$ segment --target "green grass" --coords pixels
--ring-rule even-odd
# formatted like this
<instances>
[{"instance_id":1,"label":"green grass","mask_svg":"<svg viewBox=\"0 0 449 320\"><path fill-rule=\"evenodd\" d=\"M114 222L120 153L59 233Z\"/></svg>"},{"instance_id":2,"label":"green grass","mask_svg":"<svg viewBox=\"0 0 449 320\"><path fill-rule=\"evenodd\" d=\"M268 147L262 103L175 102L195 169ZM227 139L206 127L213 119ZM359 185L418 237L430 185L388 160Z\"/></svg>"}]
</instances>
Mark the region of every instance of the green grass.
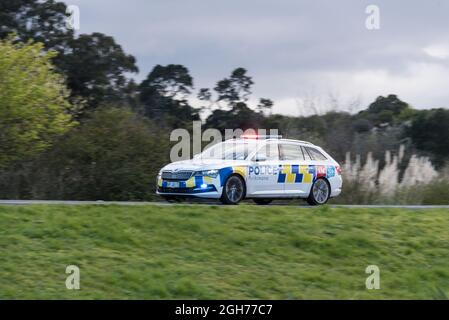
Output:
<instances>
[{"instance_id":1,"label":"green grass","mask_svg":"<svg viewBox=\"0 0 449 320\"><path fill-rule=\"evenodd\" d=\"M353 209L324 207L317 209L290 207L265 207L245 205L231 207L217 206L41 206L0 206L0 299L267 299L439 299L449 297L449 210ZM81 268L81 290L66 290L65 285L65 267L72 264ZM381 270L381 290L367 290L365 286L365 267L376 264Z\"/></svg>"}]
</instances>

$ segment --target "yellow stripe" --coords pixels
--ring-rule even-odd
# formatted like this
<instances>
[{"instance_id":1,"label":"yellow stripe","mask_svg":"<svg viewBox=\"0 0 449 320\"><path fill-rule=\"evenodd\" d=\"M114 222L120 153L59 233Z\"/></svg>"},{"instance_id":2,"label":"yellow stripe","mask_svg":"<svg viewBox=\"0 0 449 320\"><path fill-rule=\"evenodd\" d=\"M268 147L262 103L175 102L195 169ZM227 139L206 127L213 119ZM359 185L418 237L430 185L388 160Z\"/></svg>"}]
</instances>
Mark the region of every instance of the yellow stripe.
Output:
<instances>
[{"instance_id":1,"label":"yellow stripe","mask_svg":"<svg viewBox=\"0 0 449 320\"><path fill-rule=\"evenodd\" d=\"M234 173L238 173L244 177L246 176L246 167L244 166L236 166L238 167L233 167L233 171Z\"/></svg>"},{"instance_id":2,"label":"yellow stripe","mask_svg":"<svg viewBox=\"0 0 449 320\"><path fill-rule=\"evenodd\" d=\"M196 178L192 177L190 179L186 181L186 187L195 187L195 179Z\"/></svg>"},{"instance_id":3,"label":"yellow stripe","mask_svg":"<svg viewBox=\"0 0 449 320\"><path fill-rule=\"evenodd\" d=\"M295 179L295 174L292 173L292 169L291 165L284 165L284 169L283 167L284 172L286 175L286 183L294 183Z\"/></svg>"},{"instance_id":4,"label":"yellow stripe","mask_svg":"<svg viewBox=\"0 0 449 320\"><path fill-rule=\"evenodd\" d=\"M207 184L212 184L213 182L213 178L207 176L203 176L203 182Z\"/></svg>"},{"instance_id":5,"label":"yellow stripe","mask_svg":"<svg viewBox=\"0 0 449 320\"><path fill-rule=\"evenodd\" d=\"M311 183L313 179L313 175L309 173L308 169L309 170L307 165L301 165L300 168L300 173L304 174L303 175L303 183Z\"/></svg>"}]
</instances>

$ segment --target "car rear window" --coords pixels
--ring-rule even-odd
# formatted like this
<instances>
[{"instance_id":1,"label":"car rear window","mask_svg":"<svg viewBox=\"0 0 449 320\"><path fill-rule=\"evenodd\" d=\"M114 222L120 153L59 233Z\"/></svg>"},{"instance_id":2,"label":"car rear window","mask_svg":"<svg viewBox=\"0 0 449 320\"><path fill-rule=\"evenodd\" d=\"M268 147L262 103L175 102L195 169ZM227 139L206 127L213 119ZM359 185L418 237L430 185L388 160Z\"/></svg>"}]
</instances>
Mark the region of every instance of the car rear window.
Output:
<instances>
[{"instance_id":1,"label":"car rear window","mask_svg":"<svg viewBox=\"0 0 449 320\"><path fill-rule=\"evenodd\" d=\"M313 160L313 159L309 153L305 148L306 147L301 147L302 153L303 151L304 159L307 161Z\"/></svg>"},{"instance_id":2,"label":"car rear window","mask_svg":"<svg viewBox=\"0 0 449 320\"><path fill-rule=\"evenodd\" d=\"M305 147L308 152L313 160L327 160L327 159L321 152L314 148L309 147Z\"/></svg>"}]
</instances>

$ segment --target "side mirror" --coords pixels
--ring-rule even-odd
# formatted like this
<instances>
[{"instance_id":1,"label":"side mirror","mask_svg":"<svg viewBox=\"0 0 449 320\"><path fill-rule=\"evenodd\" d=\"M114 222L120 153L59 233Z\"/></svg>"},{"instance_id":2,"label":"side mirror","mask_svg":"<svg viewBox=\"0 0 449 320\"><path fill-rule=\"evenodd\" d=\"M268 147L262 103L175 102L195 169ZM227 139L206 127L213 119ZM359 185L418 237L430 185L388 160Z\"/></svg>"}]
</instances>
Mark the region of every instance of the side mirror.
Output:
<instances>
[{"instance_id":1,"label":"side mirror","mask_svg":"<svg viewBox=\"0 0 449 320\"><path fill-rule=\"evenodd\" d=\"M267 157L264 155L256 155L254 159L256 162L262 162L267 160Z\"/></svg>"}]
</instances>

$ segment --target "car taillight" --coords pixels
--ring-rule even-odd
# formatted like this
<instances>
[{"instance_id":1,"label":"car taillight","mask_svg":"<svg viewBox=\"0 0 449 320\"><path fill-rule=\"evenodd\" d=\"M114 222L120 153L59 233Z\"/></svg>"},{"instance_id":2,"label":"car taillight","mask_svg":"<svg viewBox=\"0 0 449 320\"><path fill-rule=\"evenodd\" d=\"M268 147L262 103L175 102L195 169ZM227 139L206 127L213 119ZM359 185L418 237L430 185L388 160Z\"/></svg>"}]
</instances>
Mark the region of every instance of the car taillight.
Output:
<instances>
[{"instance_id":1,"label":"car taillight","mask_svg":"<svg viewBox=\"0 0 449 320\"><path fill-rule=\"evenodd\" d=\"M341 175L342 173L342 168L340 166L336 166L336 171L338 175Z\"/></svg>"}]
</instances>

